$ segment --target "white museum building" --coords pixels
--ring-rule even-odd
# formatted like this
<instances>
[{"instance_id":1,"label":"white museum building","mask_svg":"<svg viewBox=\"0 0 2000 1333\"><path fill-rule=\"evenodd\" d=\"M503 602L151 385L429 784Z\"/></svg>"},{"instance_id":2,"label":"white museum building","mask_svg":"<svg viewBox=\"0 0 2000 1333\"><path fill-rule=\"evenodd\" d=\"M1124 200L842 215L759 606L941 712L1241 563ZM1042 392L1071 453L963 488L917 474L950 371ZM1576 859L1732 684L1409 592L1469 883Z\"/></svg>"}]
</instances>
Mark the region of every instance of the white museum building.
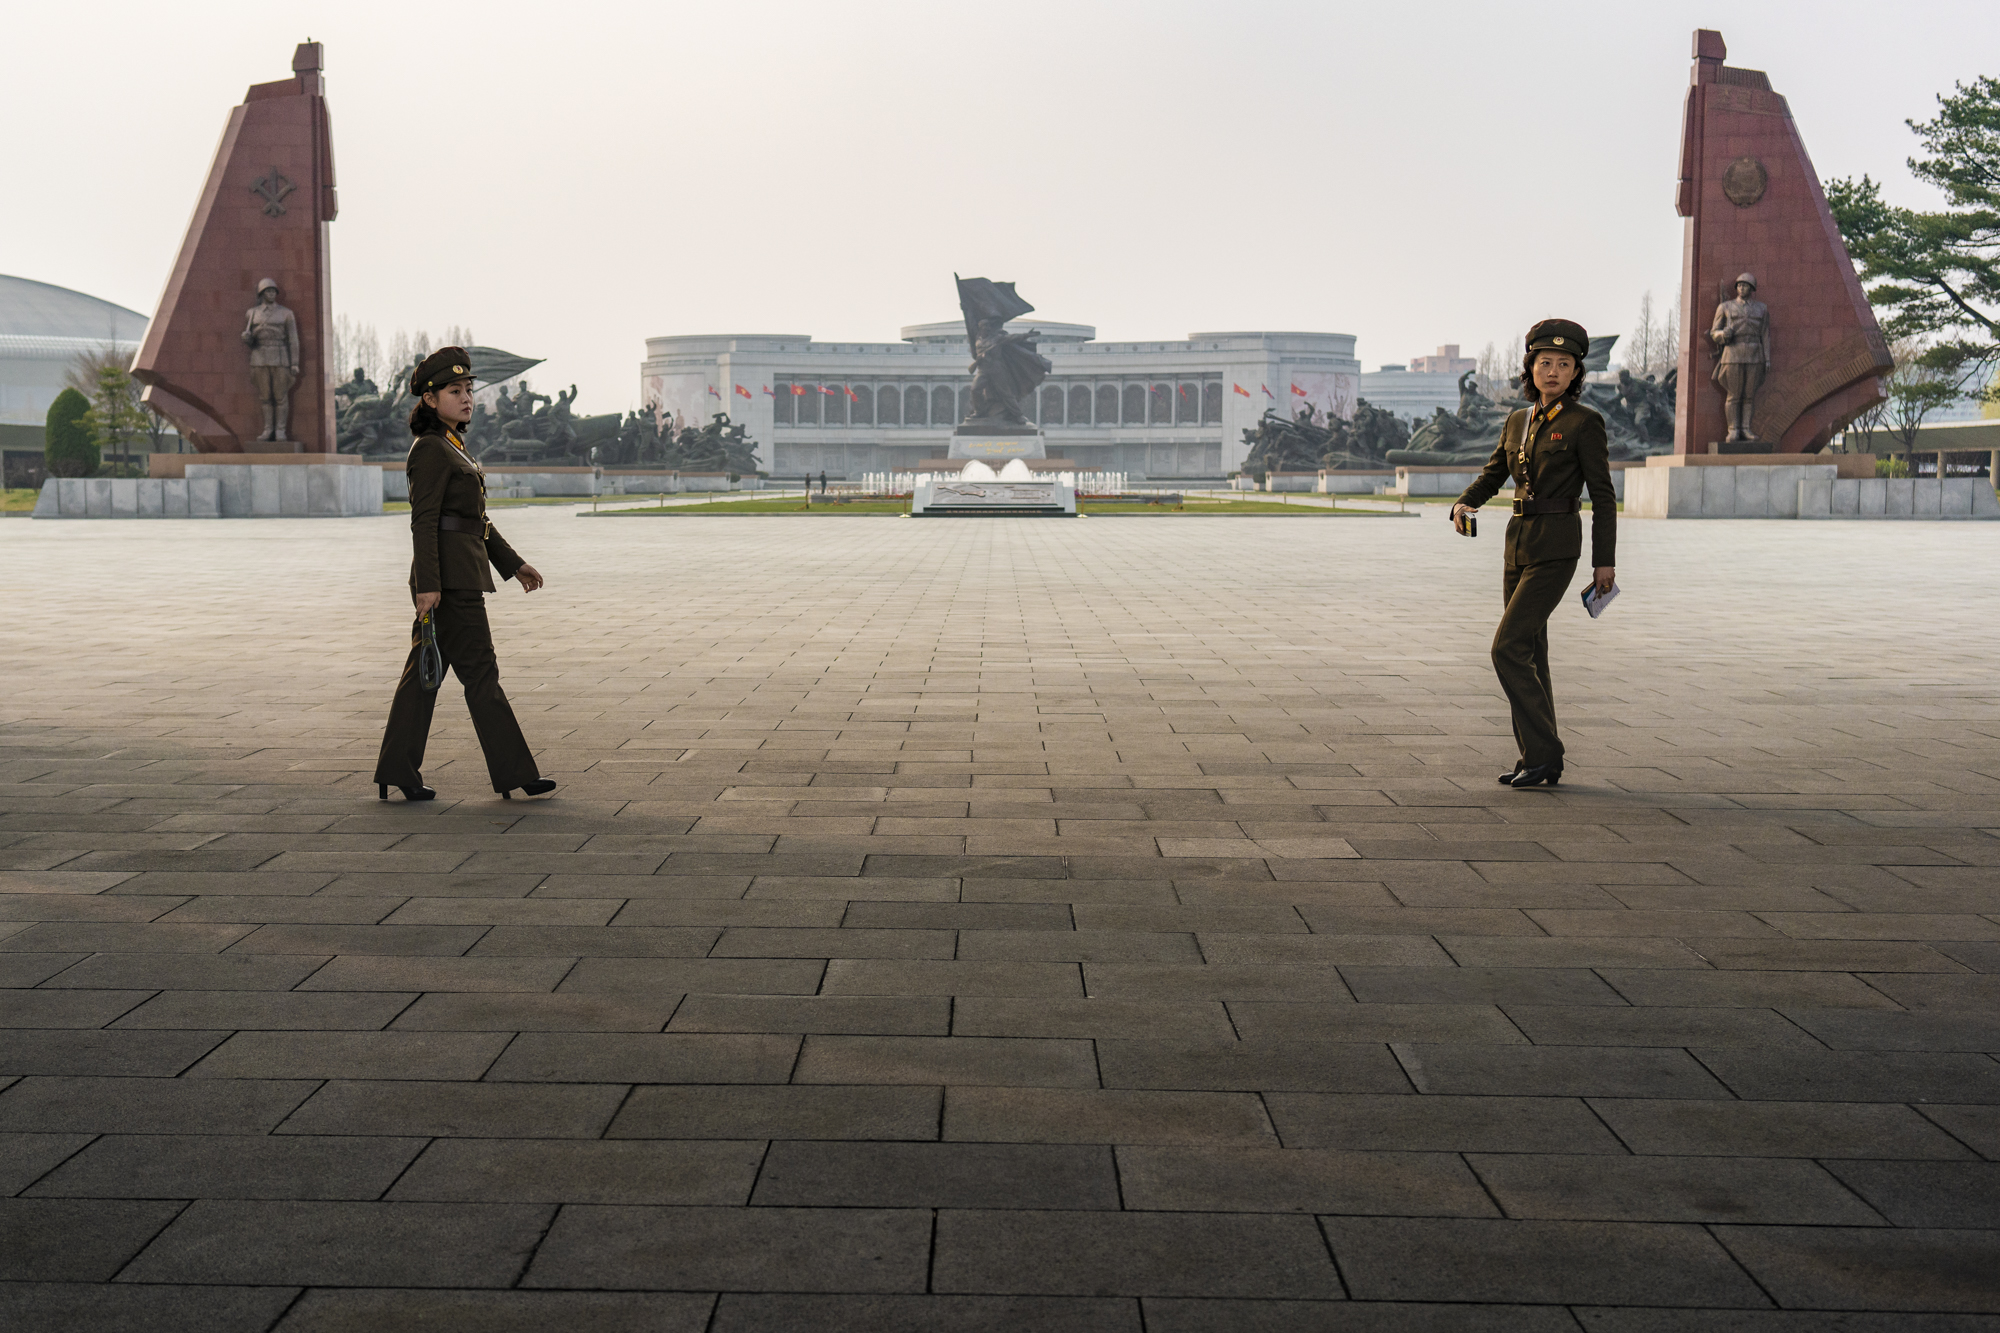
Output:
<instances>
[{"instance_id":1,"label":"white museum building","mask_svg":"<svg viewBox=\"0 0 2000 1333\"><path fill-rule=\"evenodd\" d=\"M1094 327L1027 318L1009 324L1011 330L1039 329L1039 349L1055 368L1024 410L1045 434L1047 454L1084 470L1119 471L1137 478L1219 478L1239 469L1248 450L1241 437L1268 407L1290 416L1304 404L1351 417L1360 373L1353 335L1309 332L1209 332L1169 341L1097 342ZM971 380L965 325L952 321L905 327L896 343L820 343L805 335L691 335L648 338L641 373L641 399L685 424L701 423L720 410L747 426L764 470L778 477L825 472L833 478L907 469L946 456L952 427L964 417Z\"/></svg>"}]
</instances>

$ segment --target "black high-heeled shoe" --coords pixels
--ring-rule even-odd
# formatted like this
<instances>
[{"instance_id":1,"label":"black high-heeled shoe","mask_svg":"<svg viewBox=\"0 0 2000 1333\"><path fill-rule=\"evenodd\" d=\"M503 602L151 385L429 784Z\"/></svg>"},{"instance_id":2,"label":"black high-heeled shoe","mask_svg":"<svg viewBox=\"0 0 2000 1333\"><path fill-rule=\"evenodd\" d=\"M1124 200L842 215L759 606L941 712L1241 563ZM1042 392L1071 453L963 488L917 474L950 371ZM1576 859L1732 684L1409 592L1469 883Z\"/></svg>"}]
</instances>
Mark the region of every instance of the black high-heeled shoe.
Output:
<instances>
[{"instance_id":1,"label":"black high-heeled shoe","mask_svg":"<svg viewBox=\"0 0 2000 1333\"><path fill-rule=\"evenodd\" d=\"M402 791L405 801L428 801L434 799L436 795L435 790L423 785L415 786L399 786L398 790ZM378 799L384 801L388 799L389 784L378 784Z\"/></svg>"},{"instance_id":2,"label":"black high-heeled shoe","mask_svg":"<svg viewBox=\"0 0 2000 1333\"><path fill-rule=\"evenodd\" d=\"M1512 785L1516 777L1520 775L1526 768L1525 760L1517 760L1512 770L1498 776L1499 785Z\"/></svg>"},{"instance_id":3,"label":"black high-heeled shoe","mask_svg":"<svg viewBox=\"0 0 2000 1333\"><path fill-rule=\"evenodd\" d=\"M1526 768L1519 772L1508 785L1515 788L1522 788L1545 784L1552 786L1557 785L1563 773L1563 765L1558 763Z\"/></svg>"},{"instance_id":4,"label":"black high-heeled shoe","mask_svg":"<svg viewBox=\"0 0 2000 1333\"><path fill-rule=\"evenodd\" d=\"M553 780L542 778L525 784L518 788L525 796L531 797L543 795L554 790L557 784ZM511 789L504 789L499 792L504 800L512 800Z\"/></svg>"}]
</instances>

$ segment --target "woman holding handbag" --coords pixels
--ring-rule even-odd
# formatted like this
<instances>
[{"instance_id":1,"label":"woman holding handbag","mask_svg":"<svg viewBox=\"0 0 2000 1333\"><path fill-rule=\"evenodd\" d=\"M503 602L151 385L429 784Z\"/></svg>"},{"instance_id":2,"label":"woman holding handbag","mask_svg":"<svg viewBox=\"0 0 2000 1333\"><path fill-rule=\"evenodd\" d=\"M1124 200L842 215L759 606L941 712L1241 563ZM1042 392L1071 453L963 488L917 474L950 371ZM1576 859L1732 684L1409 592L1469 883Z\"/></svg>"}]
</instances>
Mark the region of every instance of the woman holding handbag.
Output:
<instances>
[{"instance_id":1,"label":"woman holding handbag","mask_svg":"<svg viewBox=\"0 0 2000 1333\"><path fill-rule=\"evenodd\" d=\"M483 596L495 590L493 568L531 593L544 585L542 576L517 555L486 518L484 473L465 448L462 434L473 413L473 377L465 350L448 346L423 359L413 374L409 391L420 399L408 418L414 441L406 463L414 550L410 584L417 616L410 654L394 697L375 772L379 798L385 800L392 785L413 801L434 799L436 792L422 782L421 771L438 681L427 683L424 658L429 649L456 672L462 686L495 791L508 800L516 789L532 797L552 791L557 784L541 776L501 685ZM443 674L433 658L434 677Z\"/></svg>"},{"instance_id":2,"label":"woman holding handbag","mask_svg":"<svg viewBox=\"0 0 2000 1333\"><path fill-rule=\"evenodd\" d=\"M1489 464L1452 507L1451 517L1458 526L1511 477L1516 496L1503 547L1503 613L1492 647L1493 666L1508 700L1520 756L1511 772L1500 774L1499 783L1522 788L1560 781L1565 749L1558 734L1548 653L1547 619L1568 592L1581 552L1581 497L1587 488L1592 504L1591 536L1594 590L1607 595L1614 588L1617 509L1603 417L1580 401L1589 336L1581 326L1569 320L1549 319L1536 324L1527 336L1522 391L1533 405L1512 412Z\"/></svg>"}]
</instances>

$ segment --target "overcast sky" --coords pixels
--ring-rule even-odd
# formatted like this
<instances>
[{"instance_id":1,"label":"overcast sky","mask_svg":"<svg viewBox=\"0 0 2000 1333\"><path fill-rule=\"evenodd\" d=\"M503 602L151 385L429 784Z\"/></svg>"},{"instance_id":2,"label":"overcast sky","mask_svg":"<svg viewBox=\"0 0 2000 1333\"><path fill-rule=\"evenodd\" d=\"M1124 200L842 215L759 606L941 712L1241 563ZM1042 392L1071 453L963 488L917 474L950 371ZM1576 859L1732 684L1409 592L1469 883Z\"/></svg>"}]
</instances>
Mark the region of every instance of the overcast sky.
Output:
<instances>
[{"instance_id":1,"label":"overcast sky","mask_svg":"<svg viewBox=\"0 0 2000 1333\"><path fill-rule=\"evenodd\" d=\"M951 273L1012 279L1048 319L1095 324L1102 339L1180 338L1195 330L1284 329L1354 333L1365 370L1457 341L1470 353L1558 312L1598 333L1629 332L1643 291L1669 303L1678 287L1681 226L1671 207L1692 28L1721 27L1733 64L1766 70L1790 103L1822 178L1871 172L1901 201L1926 200L1903 166L1915 143L1902 121L1926 118L1952 82L2000 72L2000 5L1988 0L1522 4L1147 0L647 3L283 3L17 0L0 53L7 207L0 214L0 269L153 311L229 109L252 83L284 78L297 41L324 41L341 211L332 228L334 310L391 332L467 325L481 342L548 359L539 388L577 382L586 413L635 406L644 337L674 333L786 332L830 340L893 341L902 325L956 317Z\"/></svg>"}]
</instances>

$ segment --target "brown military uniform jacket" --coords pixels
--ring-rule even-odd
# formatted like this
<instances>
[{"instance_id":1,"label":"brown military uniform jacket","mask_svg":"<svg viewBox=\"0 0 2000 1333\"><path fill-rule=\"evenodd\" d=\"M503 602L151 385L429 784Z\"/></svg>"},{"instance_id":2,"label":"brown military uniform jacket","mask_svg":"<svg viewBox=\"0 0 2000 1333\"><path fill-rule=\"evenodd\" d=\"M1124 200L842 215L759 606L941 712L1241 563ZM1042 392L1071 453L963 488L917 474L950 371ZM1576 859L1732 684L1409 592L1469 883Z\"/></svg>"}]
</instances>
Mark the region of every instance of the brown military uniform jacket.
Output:
<instances>
[{"instance_id":1,"label":"brown military uniform jacket","mask_svg":"<svg viewBox=\"0 0 2000 1333\"><path fill-rule=\"evenodd\" d=\"M440 434L427 434L414 440L406 464L414 551L410 582L414 593L454 590L495 591L490 568L497 568L503 579L511 579L525 562L486 521L484 475L478 464ZM461 530L442 531L440 521L445 515L456 519Z\"/></svg>"},{"instance_id":2,"label":"brown military uniform jacket","mask_svg":"<svg viewBox=\"0 0 2000 1333\"><path fill-rule=\"evenodd\" d=\"M1508 418L1499 443L1480 476L1460 497L1459 503L1476 508L1495 495L1505 479L1513 477L1517 496L1546 501L1578 500L1587 489L1592 507L1592 566L1615 566L1617 504L1609 464L1607 435L1603 419L1594 409L1568 398L1547 418L1530 408L1517 409ZM1581 555L1581 521L1575 513L1551 513L1532 516L1514 515L1506 528L1504 558L1509 567L1577 558Z\"/></svg>"}]
</instances>

